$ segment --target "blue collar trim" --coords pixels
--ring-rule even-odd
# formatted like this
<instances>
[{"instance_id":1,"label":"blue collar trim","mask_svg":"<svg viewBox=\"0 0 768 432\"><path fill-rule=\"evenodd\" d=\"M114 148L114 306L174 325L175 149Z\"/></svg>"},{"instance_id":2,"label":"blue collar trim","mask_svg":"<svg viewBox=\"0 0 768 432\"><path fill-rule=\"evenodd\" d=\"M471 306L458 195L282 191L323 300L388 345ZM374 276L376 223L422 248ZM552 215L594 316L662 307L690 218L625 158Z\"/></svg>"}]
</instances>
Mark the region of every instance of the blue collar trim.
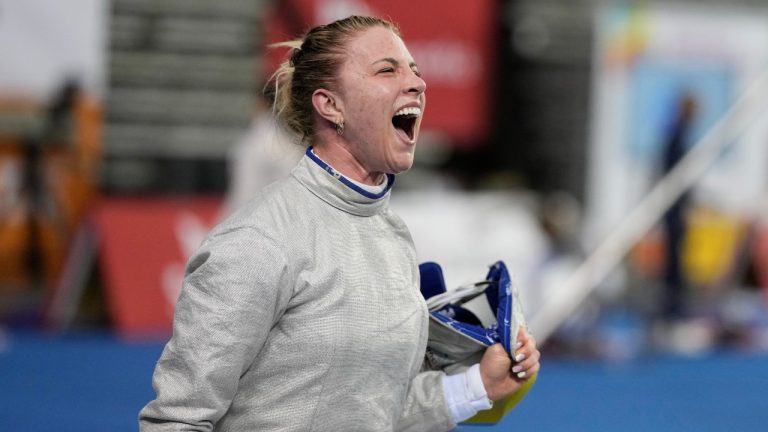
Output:
<instances>
[{"instance_id":1,"label":"blue collar trim","mask_svg":"<svg viewBox=\"0 0 768 432\"><path fill-rule=\"evenodd\" d=\"M326 163L313 152L313 147L309 146L305 153L308 157L321 167L332 176L351 189L364 196L371 199L379 199L383 197L387 194L394 184L395 178L394 174L386 174L387 178L387 184L383 191L377 194L368 191L355 184L342 174Z\"/></svg>"}]
</instances>

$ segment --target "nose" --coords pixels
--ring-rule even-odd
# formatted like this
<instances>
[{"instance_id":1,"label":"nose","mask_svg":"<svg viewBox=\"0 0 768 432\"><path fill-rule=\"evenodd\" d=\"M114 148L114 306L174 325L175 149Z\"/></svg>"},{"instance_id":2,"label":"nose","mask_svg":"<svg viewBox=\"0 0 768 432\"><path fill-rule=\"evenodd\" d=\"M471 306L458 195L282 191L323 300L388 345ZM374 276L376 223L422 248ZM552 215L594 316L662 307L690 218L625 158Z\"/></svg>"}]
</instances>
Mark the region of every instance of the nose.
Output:
<instances>
[{"instance_id":1,"label":"nose","mask_svg":"<svg viewBox=\"0 0 768 432\"><path fill-rule=\"evenodd\" d=\"M418 75L412 71L409 75L407 86L407 93L414 93L417 95L424 93L426 89L426 82Z\"/></svg>"}]
</instances>

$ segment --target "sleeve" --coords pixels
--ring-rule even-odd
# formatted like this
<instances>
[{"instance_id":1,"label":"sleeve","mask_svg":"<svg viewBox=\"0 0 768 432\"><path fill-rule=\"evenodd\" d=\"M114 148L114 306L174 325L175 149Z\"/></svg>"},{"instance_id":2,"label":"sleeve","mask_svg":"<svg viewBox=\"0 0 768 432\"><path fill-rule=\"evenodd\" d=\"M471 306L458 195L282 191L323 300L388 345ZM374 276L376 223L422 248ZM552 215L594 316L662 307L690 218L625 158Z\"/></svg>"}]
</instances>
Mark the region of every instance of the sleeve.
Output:
<instances>
[{"instance_id":1,"label":"sleeve","mask_svg":"<svg viewBox=\"0 0 768 432\"><path fill-rule=\"evenodd\" d=\"M210 431L227 410L237 389L239 378L252 363L265 342L269 331L285 310L292 293L293 285L285 257L275 241L251 229L237 229L212 238L189 260L183 287L175 308L172 337L166 345L153 374L153 387L157 396L139 414L140 431L144 432L163 431Z\"/></svg>"},{"instance_id":2,"label":"sleeve","mask_svg":"<svg viewBox=\"0 0 768 432\"><path fill-rule=\"evenodd\" d=\"M407 396L405 408L396 430L404 432L439 431L447 431L453 429L456 425L451 416L449 411L443 386L444 373L439 371L427 371L416 375L411 382Z\"/></svg>"},{"instance_id":3,"label":"sleeve","mask_svg":"<svg viewBox=\"0 0 768 432\"><path fill-rule=\"evenodd\" d=\"M492 402L488 399L486 391L483 384L479 369L479 364L475 364L465 371L452 375L445 375L443 381L443 387L449 412L454 422L457 423L466 420L475 415L478 411L492 408Z\"/></svg>"}]
</instances>

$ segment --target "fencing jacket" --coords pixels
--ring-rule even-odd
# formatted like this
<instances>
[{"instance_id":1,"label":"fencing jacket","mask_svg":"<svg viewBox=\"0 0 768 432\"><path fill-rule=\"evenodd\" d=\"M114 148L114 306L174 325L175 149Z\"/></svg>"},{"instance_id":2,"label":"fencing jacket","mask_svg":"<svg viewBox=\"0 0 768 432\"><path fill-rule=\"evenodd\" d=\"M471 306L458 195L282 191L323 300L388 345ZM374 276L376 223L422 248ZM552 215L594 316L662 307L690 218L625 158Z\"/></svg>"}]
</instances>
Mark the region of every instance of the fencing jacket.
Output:
<instances>
[{"instance_id":1,"label":"fencing jacket","mask_svg":"<svg viewBox=\"0 0 768 432\"><path fill-rule=\"evenodd\" d=\"M388 208L389 188L377 196L359 188L308 152L288 177L264 189L259 196L214 229L188 263L184 285L175 310L173 335L163 351L152 380L157 396L139 414L141 431L425 431L448 430L455 426L446 405L441 372L420 372L427 342L428 314L420 289L413 242L405 224Z\"/></svg>"}]
</instances>

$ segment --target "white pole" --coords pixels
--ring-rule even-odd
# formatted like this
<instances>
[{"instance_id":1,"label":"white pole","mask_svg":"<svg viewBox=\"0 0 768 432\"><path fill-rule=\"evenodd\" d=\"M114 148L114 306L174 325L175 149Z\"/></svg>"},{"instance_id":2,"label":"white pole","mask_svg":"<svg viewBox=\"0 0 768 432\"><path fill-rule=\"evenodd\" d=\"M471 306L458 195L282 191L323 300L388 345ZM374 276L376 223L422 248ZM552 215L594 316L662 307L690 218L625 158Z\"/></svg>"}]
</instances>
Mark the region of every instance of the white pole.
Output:
<instances>
[{"instance_id":1,"label":"white pole","mask_svg":"<svg viewBox=\"0 0 768 432\"><path fill-rule=\"evenodd\" d=\"M539 342L544 342L578 307L581 303L623 258L634 245L649 231L678 198L697 182L715 162L725 149L737 141L738 136L745 131L768 106L768 71L764 71L731 107L665 177L661 179L627 216L598 246L555 293L546 300L543 306L530 320L530 329Z\"/></svg>"}]
</instances>

